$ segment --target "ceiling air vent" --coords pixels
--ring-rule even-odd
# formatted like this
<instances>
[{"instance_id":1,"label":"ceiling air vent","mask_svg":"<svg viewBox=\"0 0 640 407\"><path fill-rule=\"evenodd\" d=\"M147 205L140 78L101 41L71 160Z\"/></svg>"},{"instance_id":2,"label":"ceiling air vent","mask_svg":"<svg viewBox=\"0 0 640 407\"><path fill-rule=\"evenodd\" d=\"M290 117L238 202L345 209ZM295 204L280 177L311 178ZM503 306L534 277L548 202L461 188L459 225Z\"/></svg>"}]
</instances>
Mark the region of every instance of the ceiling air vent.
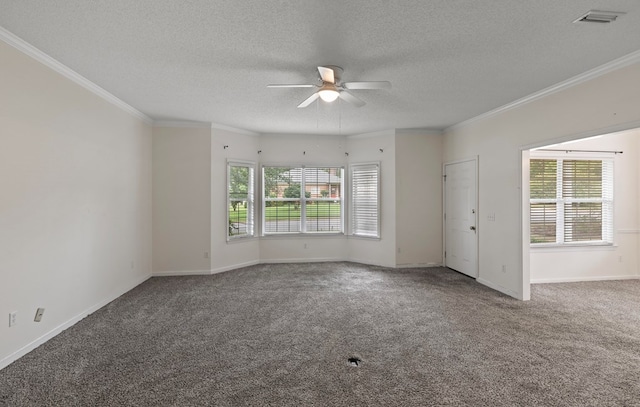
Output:
<instances>
[{"instance_id":1,"label":"ceiling air vent","mask_svg":"<svg viewBox=\"0 0 640 407\"><path fill-rule=\"evenodd\" d=\"M626 14L622 12L601 11L595 10L591 10L585 14L572 22L577 23L609 23L614 21L620 16Z\"/></svg>"}]
</instances>

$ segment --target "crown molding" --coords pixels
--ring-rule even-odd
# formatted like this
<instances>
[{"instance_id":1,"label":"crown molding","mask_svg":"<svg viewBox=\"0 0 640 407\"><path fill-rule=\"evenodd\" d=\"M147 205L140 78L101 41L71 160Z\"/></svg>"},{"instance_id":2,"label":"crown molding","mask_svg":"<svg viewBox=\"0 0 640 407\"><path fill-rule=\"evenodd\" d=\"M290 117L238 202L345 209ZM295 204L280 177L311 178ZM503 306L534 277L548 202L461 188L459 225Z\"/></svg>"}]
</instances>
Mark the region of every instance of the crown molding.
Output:
<instances>
[{"instance_id":1,"label":"crown molding","mask_svg":"<svg viewBox=\"0 0 640 407\"><path fill-rule=\"evenodd\" d=\"M640 129L640 120L633 120L635 121L626 122L604 127L593 129L586 131L548 140L540 141L530 144L520 146L520 150L531 150L546 146L581 140L592 137L604 135L608 135L630 131L638 131L635 129Z\"/></svg>"},{"instance_id":2,"label":"crown molding","mask_svg":"<svg viewBox=\"0 0 640 407\"><path fill-rule=\"evenodd\" d=\"M232 127L212 122L210 126L212 130L214 129L227 131L232 132L243 135L254 136L259 136L260 134L261 133L256 133L251 131Z\"/></svg>"},{"instance_id":3,"label":"crown molding","mask_svg":"<svg viewBox=\"0 0 640 407\"><path fill-rule=\"evenodd\" d=\"M498 115L510 110L517 108L529 103L543 98L553 94L581 84L630 65L640 62L640 50L634 52L595 68L544 89L492 110L444 129L445 133L449 132Z\"/></svg>"},{"instance_id":4,"label":"crown molding","mask_svg":"<svg viewBox=\"0 0 640 407\"><path fill-rule=\"evenodd\" d=\"M181 128L194 128L211 129L211 122L182 121L177 120L173 121L161 120L153 121L153 127Z\"/></svg>"},{"instance_id":5,"label":"crown molding","mask_svg":"<svg viewBox=\"0 0 640 407\"><path fill-rule=\"evenodd\" d=\"M2 27L0 27L0 39L9 45L13 47L56 72L107 101L148 124L153 124L153 120L148 116L133 107L63 64L48 55L15 35Z\"/></svg>"},{"instance_id":6,"label":"crown molding","mask_svg":"<svg viewBox=\"0 0 640 407\"><path fill-rule=\"evenodd\" d=\"M395 136L396 134L396 130L394 129L387 129L389 130L384 130L366 133L350 135L346 136L347 139L358 139L371 138L387 136Z\"/></svg>"},{"instance_id":7,"label":"crown molding","mask_svg":"<svg viewBox=\"0 0 640 407\"><path fill-rule=\"evenodd\" d=\"M432 128L397 128L396 131L396 135L443 135L443 129Z\"/></svg>"}]
</instances>

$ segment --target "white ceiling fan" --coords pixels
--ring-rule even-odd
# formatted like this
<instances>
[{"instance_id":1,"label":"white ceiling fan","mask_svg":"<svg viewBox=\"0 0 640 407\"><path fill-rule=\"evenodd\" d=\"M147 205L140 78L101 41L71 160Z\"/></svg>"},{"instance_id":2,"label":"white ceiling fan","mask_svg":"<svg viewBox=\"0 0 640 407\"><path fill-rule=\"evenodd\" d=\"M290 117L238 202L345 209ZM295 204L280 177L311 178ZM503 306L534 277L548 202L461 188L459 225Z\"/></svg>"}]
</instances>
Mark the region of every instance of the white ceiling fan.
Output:
<instances>
[{"instance_id":1,"label":"white ceiling fan","mask_svg":"<svg viewBox=\"0 0 640 407\"><path fill-rule=\"evenodd\" d=\"M303 108L308 106L319 97L326 102L332 102L340 98L358 107L364 106L365 102L355 96L346 90L357 90L386 89L391 87L391 83L387 81L375 81L341 82L343 70L341 67L330 65L317 67L319 73L321 84L316 85L312 84L276 84L266 85L270 88L316 88L319 90L298 105L298 108Z\"/></svg>"}]
</instances>

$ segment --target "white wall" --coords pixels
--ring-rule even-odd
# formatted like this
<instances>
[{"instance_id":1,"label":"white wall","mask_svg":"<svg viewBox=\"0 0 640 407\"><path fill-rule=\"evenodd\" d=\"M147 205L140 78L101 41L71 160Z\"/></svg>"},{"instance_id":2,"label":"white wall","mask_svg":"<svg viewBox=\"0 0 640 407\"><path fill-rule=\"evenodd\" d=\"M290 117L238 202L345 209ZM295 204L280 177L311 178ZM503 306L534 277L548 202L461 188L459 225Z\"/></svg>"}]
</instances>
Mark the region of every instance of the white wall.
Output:
<instances>
[{"instance_id":1,"label":"white wall","mask_svg":"<svg viewBox=\"0 0 640 407\"><path fill-rule=\"evenodd\" d=\"M227 202L226 197L227 180L226 167L228 160L236 160L247 161L256 163L256 178L259 170L257 163L259 146L257 136L236 131L223 130L214 128L211 131L211 167L209 176L211 180L210 201L211 224L210 234L212 261L212 272L219 272L235 268L258 263L260 257L258 240L256 238L238 239L227 242L228 225L226 215Z\"/></svg>"},{"instance_id":2,"label":"white wall","mask_svg":"<svg viewBox=\"0 0 640 407\"><path fill-rule=\"evenodd\" d=\"M636 206L636 217L637 221L636 225L637 225L635 230L630 228L631 233L635 233L637 236L637 240L636 253L638 253L638 273L640 276L640 204L639 205ZM637 162L636 169L636 176L640 183L640 162ZM640 185L638 185L637 189L636 202L640 203ZM637 142L637 154L640 155L640 138ZM618 226L622 228L622 225Z\"/></svg>"},{"instance_id":3,"label":"white wall","mask_svg":"<svg viewBox=\"0 0 640 407\"><path fill-rule=\"evenodd\" d=\"M320 135L286 135L266 134L259 137L260 164L274 165L328 165L345 166L347 148L344 136ZM260 238L260 261L265 262L291 262L314 261L346 260L347 250L344 236L318 236L307 235L303 236L268 236Z\"/></svg>"},{"instance_id":4,"label":"white wall","mask_svg":"<svg viewBox=\"0 0 640 407\"><path fill-rule=\"evenodd\" d=\"M600 138L551 147L557 149L623 151L623 154L611 155L614 162L614 245L598 247L589 246L564 248L560 247L532 247L530 251L530 270L531 282L581 281L592 280L638 278L639 274L638 251L639 238L638 231L638 193L639 189L638 166L638 141L640 137L640 128L628 131L606 135Z\"/></svg>"},{"instance_id":5,"label":"white wall","mask_svg":"<svg viewBox=\"0 0 640 407\"><path fill-rule=\"evenodd\" d=\"M153 275L171 275L209 273L211 269L210 248L211 206L211 127L202 128L186 127L153 127Z\"/></svg>"},{"instance_id":6,"label":"white wall","mask_svg":"<svg viewBox=\"0 0 640 407\"><path fill-rule=\"evenodd\" d=\"M640 120L640 93L635 85L640 82L640 64L636 63L607 73L590 80L501 112L448 129L445 134L444 149L444 158L447 162L479 155L479 281L512 296L529 299L529 273L528 254L523 254L521 208L521 178L522 162L521 149L525 146L542 146L546 141L573 138L638 127ZM496 218L494 222L488 222L487 215L495 212ZM501 264L506 265L506 272L502 272Z\"/></svg>"},{"instance_id":7,"label":"white wall","mask_svg":"<svg viewBox=\"0 0 640 407\"><path fill-rule=\"evenodd\" d=\"M4 43L0 43L0 186L0 321L0 369L49 338L151 276L151 126ZM10 328L7 323L9 312L18 311L18 324ZM41 323L32 322L38 306L46 309Z\"/></svg>"},{"instance_id":8,"label":"white wall","mask_svg":"<svg viewBox=\"0 0 640 407\"><path fill-rule=\"evenodd\" d=\"M387 131L347 137L346 150L349 154L348 158L349 164L372 162L380 162L381 176L381 239L362 238L350 236L348 240L348 260L356 262L392 267L396 267L396 140L395 130Z\"/></svg>"},{"instance_id":9,"label":"white wall","mask_svg":"<svg viewBox=\"0 0 640 407\"><path fill-rule=\"evenodd\" d=\"M396 137L396 240L397 252L395 264L399 267L442 265L442 213L442 148L443 138L442 134L413 130L396 130Z\"/></svg>"},{"instance_id":10,"label":"white wall","mask_svg":"<svg viewBox=\"0 0 640 407\"><path fill-rule=\"evenodd\" d=\"M259 145L257 136L241 131L225 130L186 123L172 123L170 127L153 127L153 274L157 276L170 275L210 274L258 263L260 258L258 239L237 239L230 242L226 241L227 226L226 221L226 166L228 160L257 162Z\"/></svg>"},{"instance_id":11,"label":"white wall","mask_svg":"<svg viewBox=\"0 0 640 407\"><path fill-rule=\"evenodd\" d=\"M442 135L416 131L404 131L398 140L393 130L349 137L325 135L289 135L267 134L259 136L240 131L214 129L184 128L154 128L154 275L210 273L224 271L261 262L290 262L346 260L395 267L401 257L403 266L432 265L441 264L441 169ZM364 239L340 235L270 236L226 241L226 164L228 160L255 161L258 179L261 165L334 165L347 167L348 163L380 161L382 170L381 239ZM211 262L204 258L202 248L209 238ZM397 235L403 235L401 253L397 256ZM396 182L404 182L404 189L397 195ZM403 163L399 166L398 153L403 155ZM348 200L344 208L348 213Z\"/></svg>"}]
</instances>

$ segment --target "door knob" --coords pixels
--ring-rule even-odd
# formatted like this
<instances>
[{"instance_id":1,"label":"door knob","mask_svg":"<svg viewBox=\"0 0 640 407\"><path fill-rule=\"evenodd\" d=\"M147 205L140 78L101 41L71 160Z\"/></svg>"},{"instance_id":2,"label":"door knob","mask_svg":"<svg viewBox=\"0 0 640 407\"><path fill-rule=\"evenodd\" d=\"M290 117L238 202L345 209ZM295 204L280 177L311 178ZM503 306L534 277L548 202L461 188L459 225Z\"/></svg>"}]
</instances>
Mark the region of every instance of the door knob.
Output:
<instances>
[{"instance_id":1,"label":"door knob","mask_svg":"<svg viewBox=\"0 0 640 407\"><path fill-rule=\"evenodd\" d=\"M474 226L470 226L470 230L475 231L476 229L476 227Z\"/></svg>"}]
</instances>

